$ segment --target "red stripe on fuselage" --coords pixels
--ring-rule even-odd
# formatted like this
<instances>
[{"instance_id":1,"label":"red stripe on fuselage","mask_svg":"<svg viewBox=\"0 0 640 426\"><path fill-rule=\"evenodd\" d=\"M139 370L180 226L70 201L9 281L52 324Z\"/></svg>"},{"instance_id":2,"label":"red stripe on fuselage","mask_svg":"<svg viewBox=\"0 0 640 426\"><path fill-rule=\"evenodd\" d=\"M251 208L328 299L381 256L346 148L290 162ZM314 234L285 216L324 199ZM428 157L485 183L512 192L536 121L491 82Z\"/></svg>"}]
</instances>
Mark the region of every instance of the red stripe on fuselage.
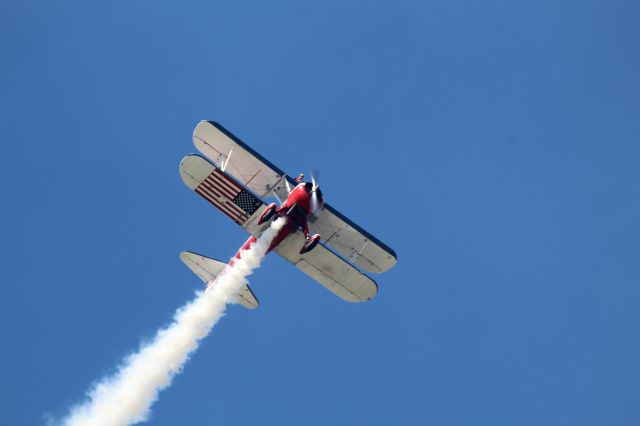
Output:
<instances>
[{"instance_id":1,"label":"red stripe on fuselage","mask_svg":"<svg viewBox=\"0 0 640 426\"><path fill-rule=\"evenodd\" d=\"M281 228L273 239L271 244L267 251L267 253L271 251L287 237L291 234L296 232L298 228L297 224L293 221L287 218L287 223ZM229 263L232 266L235 262L236 259L240 259L242 253L250 248L251 244L256 242L256 238L252 235L248 239L243 245L236 253Z\"/></svg>"}]
</instances>

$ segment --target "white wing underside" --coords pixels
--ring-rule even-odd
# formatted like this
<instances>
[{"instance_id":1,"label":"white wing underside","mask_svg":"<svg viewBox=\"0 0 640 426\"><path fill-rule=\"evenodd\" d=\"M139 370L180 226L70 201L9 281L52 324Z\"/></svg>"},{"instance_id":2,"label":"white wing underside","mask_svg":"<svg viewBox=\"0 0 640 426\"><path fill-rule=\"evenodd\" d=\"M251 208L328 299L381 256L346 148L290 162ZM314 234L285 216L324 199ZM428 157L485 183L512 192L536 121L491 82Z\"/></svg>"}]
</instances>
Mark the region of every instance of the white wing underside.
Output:
<instances>
[{"instance_id":1,"label":"white wing underside","mask_svg":"<svg viewBox=\"0 0 640 426\"><path fill-rule=\"evenodd\" d=\"M240 183L252 190L255 194L264 199L274 194L274 190L279 197L287 194L284 174L280 174L273 166L243 143L236 142L235 137L229 133L221 126L209 121L201 121L194 130L193 139L196 148L225 172L232 175Z\"/></svg>"},{"instance_id":2,"label":"white wing underside","mask_svg":"<svg viewBox=\"0 0 640 426\"><path fill-rule=\"evenodd\" d=\"M276 252L289 261L302 271L321 284L336 295L349 302L360 302L369 300L377 294L377 285L371 278L362 273L321 244L319 244L311 251L302 255L298 253L306 241L302 233L299 229L295 234L289 236L275 248Z\"/></svg>"},{"instance_id":3,"label":"white wing underside","mask_svg":"<svg viewBox=\"0 0 640 426\"><path fill-rule=\"evenodd\" d=\"M318 233L323 237L323 242L365 271L377 273L382 273L394 266L397 261L394 251L382 248L378 242L372 240L370 236L365 235L353 226L356 226L349 222L329 205L326 204L309 219L309 228L312 233Z\"/></svg>"}]
</instances>

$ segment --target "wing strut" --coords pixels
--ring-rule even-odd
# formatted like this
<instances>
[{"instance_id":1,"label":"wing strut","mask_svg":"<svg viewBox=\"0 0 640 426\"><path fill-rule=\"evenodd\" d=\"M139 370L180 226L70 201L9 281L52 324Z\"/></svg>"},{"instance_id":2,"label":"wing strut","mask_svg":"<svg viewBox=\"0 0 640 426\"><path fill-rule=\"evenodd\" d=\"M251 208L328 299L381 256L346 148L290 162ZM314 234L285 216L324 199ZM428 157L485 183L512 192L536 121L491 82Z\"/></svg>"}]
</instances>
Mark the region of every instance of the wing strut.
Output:
<instances>
[{"instance_id":1,"label":"wing strut","mask_svg":"<svg viewBox=\"0 0 640 426\"><path fill-rule=\"evenodd\" d=\"M232 154L233 150L230 150L228 156L226 156L226 162L224 156L221 156L220 165L221 170L224 172L226 168L229 163L230 158Z\"/></svg>"},{"instance_id":2,"label":"wing strut","mask_svg":"<svg viewBox=\"0 0 640 426\"><path fill-rule=\"evenodd\" d=\"M362 253L367 246L369 242L369 240L365 240L359 251L355 252L350 261L351 264L354 264L356 260L360 257Z\"/></svg>"}]
</instances>

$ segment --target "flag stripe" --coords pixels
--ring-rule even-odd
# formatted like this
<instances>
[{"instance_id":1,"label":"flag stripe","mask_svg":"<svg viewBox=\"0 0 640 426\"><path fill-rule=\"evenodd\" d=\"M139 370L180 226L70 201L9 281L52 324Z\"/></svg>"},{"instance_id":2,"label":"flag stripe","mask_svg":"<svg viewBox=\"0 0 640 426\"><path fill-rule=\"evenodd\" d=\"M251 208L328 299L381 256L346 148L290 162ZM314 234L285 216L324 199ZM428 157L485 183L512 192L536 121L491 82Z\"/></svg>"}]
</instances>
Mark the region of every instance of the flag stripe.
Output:
<instances>
[{"instance_id":1,"label":"flag stripe","mask_svg":"<svg viewBox=\"0 0 640 426\"><path fill-rule=\"evenodd\" d=\"M212 175L217 178L225 185L231 188L235 192L240 190L244 188L244 187L240 185L228 176L221 171L216 169Z\"/></svg>"},{"instance_id":2,"label":"flag stripe","mask_svg":"<svg viewBox=\"0 0 640 426\"><path fill-rule=\"evenodd\" d=\"M221 204L214 198L204 191L203 192L199 186L195 191L204 198L208 200L211 204L218 208L226 215L233 220L238 223L242 223L246 220L246 216L240 215L234 212L229 210L227 206Z\"/></svg>"},{"instance_id":3,"label":"flag stripe","mask_svg":"<svg viewBox=\"0 0 640 426\"><path fill-rule=\"evenodd\" d=\"M206 194L208 199L210 199L214 201L221 206L225 205L224 204L220 199L219 195L204 185L200 185L199 189ZM227 211L228 209L229 214L234 214L234 212L230 209L226 208Z\"/></svg>"},{"instance_id":4,"label":"flag stripe","mask_svg":"<svg viewBox=\"0 0 640 426\"><path fill-rule=\"evenodd\" d=\"M238 224L243 225L255 212L263 203L238 183L219 169L215 168L194 190L196 192Z\"/></svg>"},{"instance_id":5,"label":"flag stripe","mask_svg":"<svg viewBox=\"0 0 640 426\"><path fill-rule=\"evenodd\" d=\"M219 178L217 180L213 173L205 181L218 188L230 198L234 198L239 190L235 188L230 188L227 184L222 182Z\"/></svg>"},{"instance_id":6,"label":"flag stripe","mask_svg":"<svg viewBox=\"0 0 640 426\"><path fill-rule=\"evenodd\" d=\"M211 204L215 207L216 207L226 215L232 219L233 220L235 220L235 217L216 202L206 193L199 188L196 188L195 191L196 192L204 198Z\"/></svg>"},{"instance_id":7,"label":"flag stripe","mask_svg":"<svg viewBox=\"0 0 640 426\"><path fill-rule=\"evenodd\" d=\"M234 201L239 194L244 191L243 187L239 185L219 170L215 169L207 178L205 181L206 183L214 186L220 194L227 195L230 199L230 205L237 209L240 214L247 212L234 202Z\"/></svg>"},{"instance_id":8,"label":"flag stripe","mask_svg":"<svg viewBox=\"0 0 640 426\"><path fill-rule=\"evenodd\" d=\"M221 199L221 192L211 185L205 181L200 184L199 188L204 189L205 189L217 199Z\"/></svg>"},{"instance_id":9,"label":"flag stripe","mask_svg":"<svg viewBox=\"0 0 640 426\"><path fill-rule=\"evenodd\" d=\"M213 194L214 198L216 198L219 203L227 205L233 209L233 210L237 210L237 214L241 214L245 213L243 209L240 208L229 200L228 196L224 195L217 187L214 187L205 180L200 186L202 188L207 188L208 192ZM223 197L223 200L219 199Z\"/></svg>"},{"instance_id":10,"label":"flag stripe","mask_svg":"<svg viewBox=\"0 0 640 426\"><path fill-rule=\"evenodd\" d=\"M218 187L214 186L208 182L206 181L205 181L200 184L201 189L202 188L206 188L220 203L223 203L229 199L229 196L223 193Z\"/></svg>"},{"instance_id":11,"label":"flag stripe","mask_svg":"<svg viewBox=\"0 0 640 426\"><path fill-rule=\"evenodd\" d=\"M217 207L230 217L235 220L235 218L236 214L225 206L220 203L216 198L212 196L206 191L200 187L195 190L200 194L200 195L206 199L212 204Z\"/></svg>"},{"instance_id":12,"label":"flag stripe","mask_svg":"<svg viewBox=\"0 0 640 426\"><path fill-rule=\"evenodd\" d=\"M245 213L241 209L237 209L237 206L229 202L230 200L224 195L220 196L220 192L203 182L199 188L205 190L218 204L223 205L233 214L239 215Z\"/></svg>"},{"instance_id":13,"label":"flag stripe","mask_svg":"<svg viewBox=\"0 0 640 426\"><path fill-rule=\"evenodd\" d=\"M236 185L232 185L221 176L216 174L211 175L212 179L212 180L216 182L216 184L228 191L234 196L243 189L243 187Z\"/></svg>"},{"instance_id":14,"label":"flag stripe","mask_svg":"<svg viewBox=\"0 0 640 426\"><path fill-rule=\"evenodd\" d=\"M220 170L216 169L216 170L220 176L221 176L226 180L232 185L235 187L238 187L238 185L235 181Z\"/></svg>"}]
</instances>

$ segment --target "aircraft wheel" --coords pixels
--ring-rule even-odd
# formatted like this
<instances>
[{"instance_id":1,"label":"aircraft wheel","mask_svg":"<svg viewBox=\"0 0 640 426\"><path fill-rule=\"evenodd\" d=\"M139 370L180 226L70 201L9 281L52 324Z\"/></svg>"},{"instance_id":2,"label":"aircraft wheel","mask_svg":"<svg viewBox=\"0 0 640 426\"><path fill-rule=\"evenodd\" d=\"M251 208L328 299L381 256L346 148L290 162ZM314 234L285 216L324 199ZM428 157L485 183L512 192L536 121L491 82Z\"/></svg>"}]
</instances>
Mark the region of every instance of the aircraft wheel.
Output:
<instances>
[{"instance_id":1,"label":"aircraft wheel","mask_svg":"<svg viewBox=\"0 0 640 426\"><path fill-rule=\"evenodd\" d=\"M269 221L272 219L276 212L276 205L277 204L273 203L268 206L259 218L258 221L258 225L260 225Z\"/></svg>"},{"instance_id":2,"label":"aircraft wheel","mask_svg":"<svg viewBox=\"0 0 640 426\"><path fill-rule=\"evenodd\" d=\"M320 240L320 234L315 234L309 239L301 249L299 254L303 254L308 252L312 250L316 247Z\"/></svg>"}]
</instances>

